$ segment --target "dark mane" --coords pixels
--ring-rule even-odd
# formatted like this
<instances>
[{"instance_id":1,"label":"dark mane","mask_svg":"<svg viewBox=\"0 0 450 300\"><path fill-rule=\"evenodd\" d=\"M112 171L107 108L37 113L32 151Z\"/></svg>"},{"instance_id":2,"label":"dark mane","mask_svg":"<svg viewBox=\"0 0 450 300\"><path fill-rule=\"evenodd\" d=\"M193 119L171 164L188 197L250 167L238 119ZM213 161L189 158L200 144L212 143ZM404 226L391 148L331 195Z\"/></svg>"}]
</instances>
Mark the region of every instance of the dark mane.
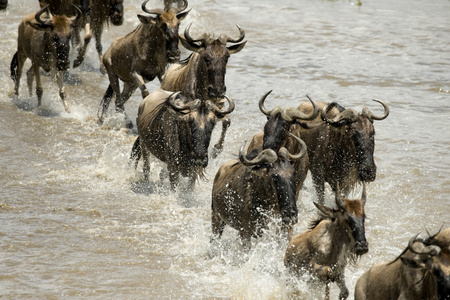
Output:
<instances>
[{"instance_id":1,"label":"dark mane","mask_svg":"<svg viewBox=\"0 0 450 300\"><path fill-rule=\"evenodd\" d=\"M312 230L319 225L319 223L327 219L329 219L328 217L323 214L321 214L316 218L318 219L313 220L309 223L308 228L310 230Z\"/></svg>"}]
</instances>

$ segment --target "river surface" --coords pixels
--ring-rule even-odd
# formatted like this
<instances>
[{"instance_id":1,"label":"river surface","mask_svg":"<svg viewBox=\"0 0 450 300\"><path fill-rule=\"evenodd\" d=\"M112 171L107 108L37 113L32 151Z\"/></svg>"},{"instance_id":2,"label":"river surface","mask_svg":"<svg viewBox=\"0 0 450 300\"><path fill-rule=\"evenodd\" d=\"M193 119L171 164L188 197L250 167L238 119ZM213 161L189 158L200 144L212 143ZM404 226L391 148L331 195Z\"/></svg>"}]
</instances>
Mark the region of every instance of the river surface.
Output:
<instances>
[{"instance_id":1,"label":"river surface","mask_svg":"<svg viewBox=\"0 0 450 300\"><path fill-rule=\"evenodd\" d=\"M393 260L406 246L409 238L418 233L424 236L450 224L450 1L391 0L363 0L360 7L350 1L298 0L271 1L267 0L190 1L191 12L181 25L180 32L192 22L191 34L197 36L207 31L238 37L237 23L245 30L247 43L242 51L230 57L226 74L227 94L237 102L224 150L217 159L211 160L207 168L207 180L199 182L190 197L168 191L167 179L160 183L159 172L165 166L153 158L151 184L143 184L141 167L136 171L127 162L136 134L136 130L120 129L120 119L111 117L102 128L97 125L97 109L109 80L97 70L99 64L93 41L89 47L86 60L79 68L70 70L71 82L66 88L71 112L67 114L57 96L57 88L49 76L43 76L44 94L42 107L38 108L36 96L28 97L24 72L18 99L8 97L14 86L9 76L9 65L17 46L17 26L24 16L38 9L38 0L11 0L8 10L0 12L0 230L0 298L7 299L323 299L324 288L311 287L305 278L293 278L282 265L286 242L278 240L272 228L256 242L249 254L244 256L235 230L225 229L219 253L212 257L209 246L211 189L214 176L221 164L236 157L241 144L263 129L265 118L258 109L257 100L269 90L273 90L267 101L267 106L296 106L309 95L313 100L335 101L359 111L367 105L375 114L382 114L383 108L371 99L382 99L390 105L391 112L387 120L375 121L376 135L375 159L378 169L376 181L368 185L366 233L370 249L356 264L347 268L346 278L351 300L357 279L373 264ZM105 51L114 38L128 33L138 25L137 13L142 13L139 0L125 0L125 21L121 27L109 27L102 38ZM303 232L318 213L312 202L317 199L309 175L299 198L299 222L294 229L296 233ZM134 123L141 98L138 90L126 105L127 114ZM334 284L331 290L332 299L336 299L339 291ZM333 197L328 187L326 203L333 204ZM213 143L218 139L221 125L213 132ZM158 89L156 81L146 85L151 91ZM182 49L182 59L190 54ZM353 198L360 196L360 191L354 191Z\"/></svg>"}]
</instances>

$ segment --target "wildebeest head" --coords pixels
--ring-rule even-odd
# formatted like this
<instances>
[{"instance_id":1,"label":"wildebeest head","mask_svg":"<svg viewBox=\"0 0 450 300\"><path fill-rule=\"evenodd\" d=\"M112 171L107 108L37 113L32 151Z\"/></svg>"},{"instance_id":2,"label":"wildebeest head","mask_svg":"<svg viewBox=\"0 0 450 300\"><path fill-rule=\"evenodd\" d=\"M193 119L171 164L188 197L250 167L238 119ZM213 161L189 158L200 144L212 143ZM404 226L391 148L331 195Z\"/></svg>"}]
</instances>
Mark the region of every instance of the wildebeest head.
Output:
<instances>
[{"instance_id":1,"label":"wildebeest head","mask_svg":"<svg viewBox=\"0 0 450 300\"><path fill-rule=\"evenodd\" d=\"M178 92L171 95L168 102L172 111L178 118L181 123L179 127L181 131L179 134L180 138L184 138L184 150L189 152L184 154L191 160L187 163L204 168L208 165L208 149L210 142L212 131L219 118L221 118L233 111L235 107L234 101L230 98L225 96L228 103L228 108L219 109L212 101L188 100Z\"/></svg>"},{"instance_id":2,"label":"wildebeest head","mask_svg":"<svg viewBox=\"0 0 450 300\"><path fill-rule=\"evenodd\" d=\"M342 199L341 193L339 191L339 186L336 192L335 201L338 209L335 209L313 202L317 208L334 222L339 222L344 228L341 234L348 235L352 241L351 247L356 255L362 255L368 252L368 243L365 236L365 217L364 208L366 201L366 186L363 182L363 189L361 199L350 200L348 199Z\"/></svg>"},{"instance_id":3,"label":"wildebeest head","mask_svg":"<svg viewBox=\"0 0 450 300\"><path fill-rule=\"evenodd\" d=\"M69 54L70 50L70 44L72 25L76 24L81 16L81 12L77 6L73 5L77 12L76 16L69 18L64 15L52 15L48 9L48 5L47 5L37 12L34 20L30 21L28 24L37 30L49 32L51 46L56 53L56 67L58 71L66 71L70 66Z\"/></svg>"},{"instance_id":4,"label":"wildebeest head","mask_svg":"<svg viewBox=\"0 0 450 300\"><path fill-rule=\"evenodd\" d=\"M199 54L200 58L200 63L197 77L201 79L197 82L197 86L201 91L203 98L212 99L224 97L226 91L225 80L226 66L230 55L238 52L242 50L246 43L246 41L241 43L245 36L245 32L237 25L240 34L239 38L235 39L230 38L228 35L222 34L216 37L212 34L204 34L199 38L196 39L192 38L189 32L191 24L185 28L184 34L185 38L180 38L182 44L186 48ZM228 43L235 43L234 45L226 46Z\"/></svg>"},{"instance_id":5,"label":"wildebeest head","mask_svg":"<svg viewBox=\"0 0 450 300\"><path fill-rule=\"evenodd\" d=\"M109 17L113 25L118 26L122 25L124 19L124 15L123 0L110 0L110 6Z\"/></svg>"},{"instance_id":6,"label":"wildebeest head","mask_svg":"<svg viewBox=\"0 0 450 300\"><path fill-rule=\"evenodd\" d=\"M351 158L356 166L357 175L359 180L363 182L370 182L375 180L376 176L376 165L373 157L375 145L375 130L373 124L373 120L384 120L389 114L389 107L384 101L373 99L375 101L380 103L384 108L384 114L381 116L375 116L366 106L359 115L354 109L345 109L336 103L332 103L324 108L322 112L322 118L330 125L337 128L341 128L341 134L348 137L351 142L347 144L343 148L347 156ZM327 113L335 107L339 108L340 113L331 119L328 120Z\"/></svg>"},{"instance_id":7,"label":"wildebeest head","mask_svg":"<svg viewBox=\"0 0 450 300\"><path fill-rule=\"evenodd\" d=\"M178 47L179 37L178 31L179 29L180 21L186 17L191 10L182 12L187 8L188 2L184 0L184 5L178 9L166 7L165 9L154 9L150 10L146 8L146 5L149 0L145 0L142 5L142 10L147 13L156 16L148 16L138 15L139 20L144 24L152 24L157 27L160 31L165 41L165 45L168 63L173 63L179 61L180 57L180 52Z\"/></svg>"},{"instance_id":8,"label":"wildebeest head","mask_svg":"<svg viewBox=\"0 0 450 300\"><path fill-rule=\"evenodd\" d=\"M263 105L267 97L272 91L268 91L259 101L259 108L261 112L267 116L267 121L264 127L263 145L263 149L271 149L275 151L278 151L285 140L287 139L290 127L298 120L311 120L317 117L319 111L316 103L307 96L313 107L311 114L306 114L295 108L287 108L283 109L279 106L274 107L272 110L269 110Z\"/></svg>"},{"instance_id":9,"label":"wildebeest head","mask_svg":"<svg viewBox=\"0 0 450 300\"><path fill-rule=\"evenodd\" d=\"M244 152L245 142L242 146L239 152L239 158L242 164L252 168L252 171L259 172L263 170L264 174L268 176L275 187L280 211L281 219L284 225L290 227L298 222L298 211L296 201L295 174L295 169L293 165L293 162L302 158L307 152L305 143L301 139L296 136L291 134L292 138L300 144L300 149L299 153L295 154L290 153L286 148L282 147L277 153L272 149L265 149L261 151L255 149L245 157Z\"/></svg>"},{"instance_id":10,"label":"wildebeest head","mask_svg":"<svg viewBox=\"0 0 450 300\"><path fill-rule=\"evenodd\" d=\"M427 275L434 279L434 282L424 288L429 288L429 294L427 298L434 299L437 295L437 299L450 299L450 228L447 229L439 233L424 240L416 237L419 235L416 235L410 239L408 246L400 256L402 263L410 268L419 269ZM416 281L415 277L411 279Z\"/></svg>"}]
</instances>

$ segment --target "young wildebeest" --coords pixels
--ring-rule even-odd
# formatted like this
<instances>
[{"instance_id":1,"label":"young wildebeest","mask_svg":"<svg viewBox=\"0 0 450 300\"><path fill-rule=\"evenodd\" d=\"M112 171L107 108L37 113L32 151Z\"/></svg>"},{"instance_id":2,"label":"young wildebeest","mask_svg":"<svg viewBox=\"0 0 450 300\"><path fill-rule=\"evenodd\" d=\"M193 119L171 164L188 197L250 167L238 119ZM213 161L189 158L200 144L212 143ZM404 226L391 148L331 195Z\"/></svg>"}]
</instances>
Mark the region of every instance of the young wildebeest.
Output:
<instances>
[{"instance_id":1,"label":"young wildebeest","mask_svg":"<svg viewBox=\"0 0 450 300\"><path fill-rule=\"evenodd\" d=\"M322 281L326 282L326 299L329 299L329 286L331 281L335 281L340 289L339 299L347 299L349 292L345 284L345 268L349 259L353 256L357 256L365 254L368 250L368 244L365 237L364 219L365 220L364 208L366 200L366 194L365 183L363 183L363 190L361 199L354 200L342 199L338 190L335 199L337 210L314 202L315 206L323 213L322 217L313 223L309 231L294 236L291 240L287 248L284 261L289 270L297 274L301 274L305 272L309 272Z\"/></svg>"},{"instance_id":2,"label":"young wildebeest","mask_svg":"<svg viewBox=\"0 0 450 300\"><path fill-rule=\"evenodd\" d=\"M194 52L186 60L178 64L174 64L167 70L162 79L161 86L162 89L175 92L180 91L187 97L191 99L213 100L220 108L223 104L223 101L226 90L225 81L226 65L231 54L237 53L244 48L246 42L241 42L245 36L245 32L238 26L240 34L239 39L233 39L223 33L217 37L212 34L204 33L199 39L193 39L189 33L191 24L185 30L184 34L185 38L180 37L181 42L185 48ZM214 146L212 154L213 157L217 156L223 149L223 144L227 130L230 125L230 121L229 117L225 117L222 121L222 133L218 143ZM235 43L234 45L226 46L228 43Z\"/></svg>"},{"instance_id":3,"label":"young wildebeest","mask_svg":"<svg viewBox=\"0 0 450 300\"><path fill-rule=\"evenodd\" d=\"M324 194L325 182L329 183L334 192L338 183L344 196L347 196L357 183L374 181L376 177L376 166L374 160L375 137L374 120L384 120L389 114L389 106L381 100L375 100L384 106L384 115L376 116L365 107L360 114L353 109L345 109L337 103L327 104L323 102L317 102L322 111L322 121L301 122L300 135L308 147L309 167L320 203L324 204ZM298 109L306 113L311 110L310 104L302 103Z\"/></svg>"},{"instance_id":4,"label":"young wildebeest","mask_svg":"<svg viewBox=\"0 0 450 300\"><path fill-rule=\"evenodd\" d=\"M179 180L179 174L185 177L189 177L189 185L188 189L192 190L196 179L201 176L208 163L208 149L212 131L218 119L230 113L234 110L235 105L233 100L225 96L228 103L228 108L218 108L213 102L187 99L178 92L174 93L161 90L157 90L144 99L139 106L137 124L139 136L134 143L131 159L136 161L136 166L142 152L144 163L144 176L147 181L150 170L149 157L151 153L166 164L169 174L170 183L173 190L177 187Z\"/></svg>"},{"instance_id":5,"label":"young wildebeest","mask_svg":"<svg viewBox=\"0 0 450 300\"><path fill-rule=\"evenodd\" d=\"M70 66L69 56L71 32L71 25L77 22L82 12L77 8L77 16L70 18L64 15L58 15L52 16L47 6L37 12L26 16L19 25L18 32L18 49L11 62L11 77L15 83L14 95L19 95L20 78L22 73L23 66L27 58L30 58L32 64L31 68L27 71L27 80L30 96L32 93L32 87L34 76L36 79L36 92L38 99L38 106L40 106L43 93L40 77L39 67L48 72L56 73L56 78L59 88L59 95L64 105L66 111L69 112L64 89L63 82L64 73Z\"/></svg>"},{"instance_id":6,"label":"young wildebeest","mask_svg":"<svg viewBox=\"0 0 450 300\"><path fill-rule=\"evenodd\" d=\"M250 249L251 236L260 236L263 230L268 224L271 218L276 218L280 216L284 227L290 232L292 227L297 221L298 212L296 202L300 188L305 178L307 166L306 148L303 142L296 136L289 133L291 125L298 119L306 120L315 118L318 112L317 108L312 114L307 115L297 111L293 114L286 115L286 110L277 107L269 111L264 106L264 102L270 91L259 100L259 109L269 117L262 133L254 136L252 143L253 150L246 156L242 153L244 145L240 151L239 160L232 160L222 165L215 177L212 194L212 240L220 238L226 224L238 230L245 248ZM304 172L296 172L300 165L305 168ZM299 153L294 155L290 153Z\"/></svg>"},{"instance_id":7,"label":"young wildebeest","mask_svg":"<svg viewBox=\"0 0 450 300\"><path fill-rule=\"evenodd\" d=\"M410 241L407 248L394 261L375 265L363 274L358 281L355 287L355 300L362 300L378 299L389 300L399 299L418 300L422 299L433 300L450 300L450 227L426 239L418 239L416 234Z\"/></svg>"},{"instance_id":8,"label":"young wildebeest","mask_svg":"<svg viewBox=\"0 0 450 300\"><path fill-rule=\"evenodd\" d=\"M103 62L109 77L110 83L103 98L101 106L102 111L99 120L102 123L110 102L114 94L116 95L116 111L120 113L125 113L124 109L124 105L134 91L139 87L143 98L150 95L144 83L152 80L157 76L159 80L163 74L168 63L173 63L179 60L180 54L178 47L179 38L178 31L180 23L187 15L189 11L182 12L187 6L187 1L184 1L185 5L178 10L173 8L168 10L158 9L149 10L146 8L147 0L142 3L142 10L147 13L156 16L151 16L137 15L141 23L134 31L123 37L115 39L104 55ZM122 93L120 92L119 79L123 81L124 85ZM127 127L132 127L131 121L127 119Z\"/></svg>"}]
</instances>

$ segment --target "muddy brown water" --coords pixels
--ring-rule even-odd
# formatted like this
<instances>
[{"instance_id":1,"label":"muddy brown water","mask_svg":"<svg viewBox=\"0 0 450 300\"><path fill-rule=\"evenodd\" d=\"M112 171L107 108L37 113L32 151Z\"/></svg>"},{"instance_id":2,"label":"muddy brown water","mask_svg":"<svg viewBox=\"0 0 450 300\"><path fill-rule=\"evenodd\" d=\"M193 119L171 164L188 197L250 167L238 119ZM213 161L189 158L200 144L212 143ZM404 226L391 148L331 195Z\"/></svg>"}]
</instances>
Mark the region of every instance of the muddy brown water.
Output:
<instances>
[{"instance_id":1,"label":"muddy brown water","mask_svg":"<svg viewBox=\"0 0 450 300\"><path fill-rule=\"evenodd\" d=\"M44 90L43 106L37 109L36 96L28 97L24 73L19 98L7 97L14 85L9 75L9 64L17 46L17 26L25 15L38 9L38 1L13 0L6 11L0 12L0 196L0 297L6 299L71 299L322 299L324 289L308 286L306 278L294 278L286 272L282 261L286 243L277 241L275 230L270 229L247 256L242 254L235 231L226 228L218 255L212 257L209 248L211 191L213 178L220 165L237 156L240 145L262 129L265 118L258 110L257 101L267 90L273 90L266 105L296 106L309 95L315 100L334 101L360 110L366 105L375 113L382 113L382 107L370 99L375 98L388 101L392 112L385 121L375 121L376 135L375 159L378 167L377 180L368 186L366 234L371 250L346 271L347 285L353 298L354 285L361 274L375 263L391 260L399 254L413 234L439 231L442 226L450 227L450 17L450 2L446 0L363 1L361 7L345 0L222 1L190 0L192 10L181 26L181 31L191 22L193 36L208 31L238 36L235 24L239 24L246 32L247 45L240 53L230 56L226 78L228 95L236 100L236 105L223 153L208 165L206 181L201 181L190 196L167 191L168 181L159 182L159 171L165 167L154 158L151 184L143 184L141 167L136 172L127 162L136 135L136 131L120 129L120 119L111 117L103 128L96 124L97 109L109 80L98 71L98 59L93 42L89 47L86 60L79 69L70 70L72 84L66 86L71 113L66 113L57 98L57 89L48 76L43 76ZM138 25L139 0L125 0L125 23L120 27L111 27L104 33L103 44L106 51L114 38L128 33ZM294 230L301 233L316 215L314 191L309 175L298 201L300 219ZM126 105L127 114L134 122L141 97L137 91ZM147 84L151 91L159 87L157 81ZM213 142L219 138L220 126L213 133ZM332 297L337 298L338 288L332 286ZM331 204L333 198L328 188L327 201ZM190 54L183 49L182 58ZM351 197L359 197L359 189Z\"/></svg>"}]
</instances>

